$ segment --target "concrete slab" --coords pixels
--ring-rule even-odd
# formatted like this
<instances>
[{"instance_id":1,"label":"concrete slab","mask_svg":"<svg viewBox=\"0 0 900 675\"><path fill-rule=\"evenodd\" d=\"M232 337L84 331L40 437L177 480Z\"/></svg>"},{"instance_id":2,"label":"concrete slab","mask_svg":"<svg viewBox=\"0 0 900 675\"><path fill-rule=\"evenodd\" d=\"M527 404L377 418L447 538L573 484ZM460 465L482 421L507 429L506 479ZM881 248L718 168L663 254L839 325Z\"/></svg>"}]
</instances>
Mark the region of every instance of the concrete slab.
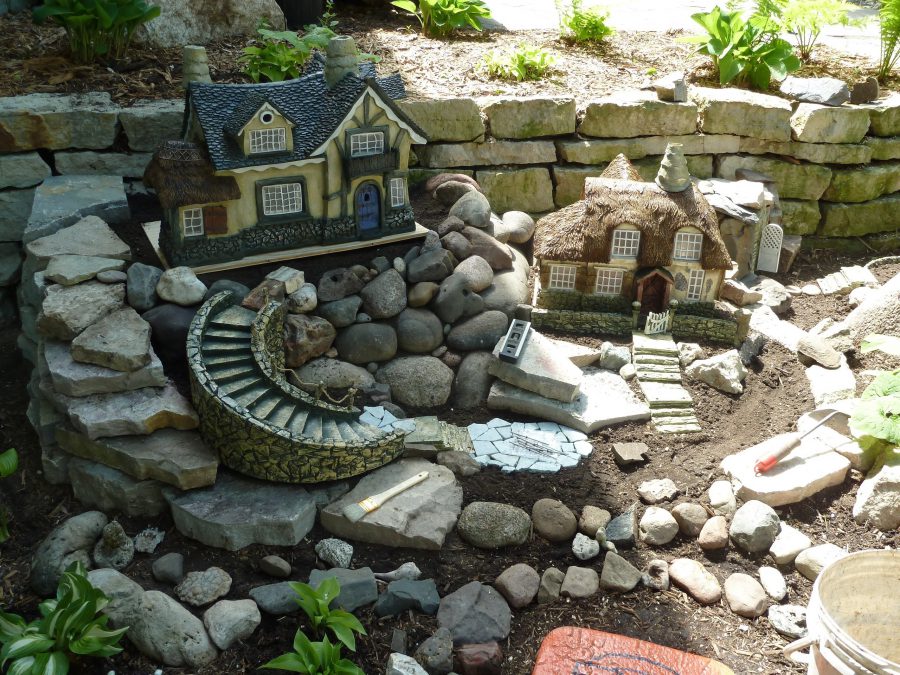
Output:
<instances>
[{"instance_id":1,"label":"concrete slab","mask_svg":"<svg viewBox=\"0 0 900 675\"><path fill-rule=\"evenodd\" d=\"M533 330L527 336L526 343L518 360L513 363L501 360L499 354L506 338L499 340L493 351L494 358L489 365L489 373L514 386L554 399L567 403L572 402L578 394L583 375L581 369L557 350L553 341Z\"/></svg>"},{"instance_id":2,"label":"concrete slab","mask_svg":"<svg viewBox=\"0 0 900 675\"><path fill-rule=\"evenodd\" d=\"M806 369L806 373L814 399L817 407L821 407L830 403L854 397L856 393L856 381L854 373L850 368L845 357L841 355L839 368L833 369L828 369L818 365L813 365Z\"/></svg>"}]
</instances>

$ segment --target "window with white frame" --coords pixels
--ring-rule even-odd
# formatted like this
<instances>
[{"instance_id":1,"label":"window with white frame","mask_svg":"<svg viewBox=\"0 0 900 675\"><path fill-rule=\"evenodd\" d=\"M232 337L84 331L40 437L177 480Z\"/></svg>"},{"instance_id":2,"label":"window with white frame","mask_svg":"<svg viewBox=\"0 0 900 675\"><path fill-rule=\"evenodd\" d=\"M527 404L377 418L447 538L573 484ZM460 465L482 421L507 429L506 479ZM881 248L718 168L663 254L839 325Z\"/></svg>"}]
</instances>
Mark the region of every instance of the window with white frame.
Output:
<instances>
[{"instance_id":1,"label":"window with white frame","mask_svg":"<svg viewBox=\"0 0 900 675\"><path fill-rule=\"evenodd\" d=\"M701 254L703 235L698 233L680 232L676 234L674 245L674 259L678 260L693 261L699 260Z\"/></svg>"},{"instance_id":2,"label":"window with white frame","mask_svg":"<svg viewBox=\"0 0 900 675\"><path fill-rule=\"evenodd\" d=\"M623 270L611 269L598 269L595 285L595 294L602 295L620 295L623 281Z\"/></svg>"},{"instance_id":3,"label":"window with white frame","mask_svg":"<svg viewBox=\"0 0 900 675\"><path fill-rule=\"evenodd\" d=\"M611 254L615 257L626 258L636 258L638 253L640 238L640 231L634 230L616 229L613 234Z\"/></svg>"},{"instance_id":4,"label":"window with white frame","mask_svg":"<svg viewBox=\"0 0 900 675\"><path fill-rule=\"evenodd\" d=\"M690 274L688 287L686 297L689 300L699 300L702 294L702 290L705 274L703 270L692 270Z\"/></svg>"},{"instance_id":5,"label":"window with white frame","mask_svg":"<svg viewBox=\"0 0 900 675\"><path fill-rule=\"evenodd\" d=\"M286 130L283 126L264 129L254 130L250 130L250 150L251 154L286 151Z\"/></svg>"},{"instance_id":6,"label":"window with white frame","mask_svg":"<svg viewBox=\"0 0 900 675\"><path fill-rule=\"evenodd\" d=\"M400 207L406 204L406 188L405 179L401 177L396 178L391 178L389 183L390 187L390 202L392 208Z\"/></svg>"},{"instance_id":7,"label":"window with white frame","mask_svg":"<svg viewBox=\"0 0 900 675\"><path fill-rule=\"evenodd\" d=\"M301 183L286 183L282 184L262 186L262 197L263 215L268 216L280 215L300 212L303 208L302 189Z\"/></svg>"},{"instance_id":8,"label":"window with white frame","mask_svg":"<svg viewBox=\"0 0 900 675\"><path fill-rule=\"evenodd\" d=\"M202 208L187 208L182 211L182 223L184 236L196 236L204 234L204 229L203 212Z\"/></svg>"},{"instance_id":9,"label":"window with white frame","mask_svg":"<svg viewBox=\"0 0 900 675\"><path fill-rule=\"evenodd\" d=\"M351 137L351 157L361 157L382 154L384 151L384 133L380 131L376 132L368 132L353 134Z\"/></svg>"},{"instance_id":10,"label":"window with white frame","mask_svg":"<svg viewBox=\"0 0 900 675\"><path fill-rule=\"evenodd\" d=\"M572 290L575 288L576 276L576 267L569 265L552 265L550 271L549 288L557 290Z\"/></svg>"}]
</instances>

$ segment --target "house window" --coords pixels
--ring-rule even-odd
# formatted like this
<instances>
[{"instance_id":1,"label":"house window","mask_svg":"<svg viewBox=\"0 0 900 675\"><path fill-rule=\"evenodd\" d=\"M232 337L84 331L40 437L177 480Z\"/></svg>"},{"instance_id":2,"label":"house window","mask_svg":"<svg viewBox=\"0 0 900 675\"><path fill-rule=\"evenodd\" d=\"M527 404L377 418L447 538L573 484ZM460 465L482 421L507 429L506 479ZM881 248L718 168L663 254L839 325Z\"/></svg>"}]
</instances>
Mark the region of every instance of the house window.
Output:
<instances>
[{"instance_id":1,"label":"house window","mask_svg":"<svg viewBox=\"0 0 900 675\"><path fill-rule=\"evenodd\" d=\"M689 300L699 300L702 294L702 290L705 274L703 270L692 270L690 273L689 282L686 297Z\"/></svg>"},{"instance_id":2,"label":"house window","mask_svg":"<svg viewBox=\"0 0 900 675\"><path fill-rule=\"evenodd\" d=\"M640 239L640 232L636 230L625 230L619 229L614 231L613 235L611 255L615 257L626 258L636 258L638 251Z\"/></svg>"},{"instance_id":3,"label":"house window","mask_svg":"<svg viewBox=\"0 0 900 675\"><path fill-rule=\"evenodd\" d=\"M574 290L576 278L576 267L569 265L552 265L550 271L549 288L557 290Z\"/></svg>"},{"instance_id":4,"label":"house window","mask_svg":"<svg viewBox=\"0 0 900 675\"><path fill-rule=\"evenodd\" d=\"M184 236L196 236L204 234L204 229L203 208L187 208L182 211L182 223Z\"/></svg>"},{"instance_id":5,"label":"house window","mask_svg":"<svg viewBox=\"0 0 900 675\"><path fill-rule=\"evenodd\" d=\"M280 152L286 150L286 129L283 127L276 127L266 129L250 130L250 151L252 154L263 153Z\"/></svg>"},{"instance_id":6,"label":"house window","mask_svg":"<svg viewBox=\"0 0 900 675\"><path fill-rule=\"evenodd\" d=\"M680 232L676 234L674 245L674 259L678 260L693 261L697 261L700 259L703 235L694 233L684 233Z\"/></svg>"},{"instance_id":7,"label":"house window","mask_svg":"<svg viewBox=\"0 0 900 675\"><path fill-rule=\"evenodd\" d=\"M383 154L384 150L384 133L380 131L374 132L356 133L351 136L351 157L360 157Z\"/></svg>"},{"instance_id":8,"label":"house window","mask_svg":"<svg viewBox=\"0 0 900 675\"><path fill-rule=\"evenodd\" d=\"M598 269L595 287L595 294L602 295L620 295L623 281L623 270L609 269Z\"/></svg>"},{"instance_id":9,"label":"house window","mask_svg":"<svg viewBox=\"0 0 900 675\"><path fill-rule=\"evenodd\" d=\"M390 201L391 207L397 208L406 204L406 187L404 178L400 177L401 178L390 178Z\"/></svg>"},{"instance_id":10,"label":"house window","mask_svg":"<svg viewBox=\"0 0 900 675\"><path fill-rule=\"evenodd\" d=\"M301 212L303 208L302 189L301 183L285 183L263 186L261 191L263 211L264 216L271 216Z\"/></svg>"}]
</instances>

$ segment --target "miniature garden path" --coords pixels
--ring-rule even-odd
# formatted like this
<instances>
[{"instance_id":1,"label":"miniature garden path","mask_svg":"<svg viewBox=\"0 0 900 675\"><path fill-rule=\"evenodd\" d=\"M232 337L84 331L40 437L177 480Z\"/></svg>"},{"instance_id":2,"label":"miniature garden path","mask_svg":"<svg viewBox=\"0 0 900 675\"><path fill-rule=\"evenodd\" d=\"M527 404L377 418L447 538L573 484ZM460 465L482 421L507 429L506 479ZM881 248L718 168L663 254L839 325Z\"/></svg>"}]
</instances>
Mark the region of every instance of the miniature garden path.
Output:
<instances>
[{"instance_id":1,"label":"miniature garden path","mask_svg":"<svg viewBox=\"0 0 900 675\"><path fill-rule=\"evenodd\" d=\"M670 335L646 335L642 333L633 333L633 360L640 388L651 409L651 419L656 430L662 433L683 433L702 430L694 414L692 397L681 384L682 380L678 348Z\"/></svg>"}]
</instances>

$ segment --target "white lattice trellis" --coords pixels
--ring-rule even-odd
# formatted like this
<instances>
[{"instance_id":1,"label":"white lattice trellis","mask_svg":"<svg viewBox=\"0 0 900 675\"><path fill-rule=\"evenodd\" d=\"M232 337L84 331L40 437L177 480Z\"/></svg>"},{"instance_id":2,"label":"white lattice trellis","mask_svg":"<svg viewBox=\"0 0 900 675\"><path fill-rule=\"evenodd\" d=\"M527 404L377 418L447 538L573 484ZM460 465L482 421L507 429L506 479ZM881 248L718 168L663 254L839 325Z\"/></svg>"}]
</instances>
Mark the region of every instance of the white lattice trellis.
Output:
<instances>
[{"instance_id":1,"label":"white lattice trellis","mask_svg":"<svg viewBox=\"0 0 900 675\"><path fill-rule=\"evenodd\" d=\"M761 271L777 273L778 271L783 238L783 230L778 224L768 224L765 228L762 235L757 263L757 271Z\"/></svg>"},{"instance_id":2,"label":"white lattice trellis","mask_svg":"<svg viewBox=\"0 0 900 675\"><path fill-rule=\"evenodd\" d=\"M657 313L650 312L648 314L644 330L644 333L648 335L655 334L666 333L668 326L669 313L665 311Z\"/></svg>"}]
</instances>

